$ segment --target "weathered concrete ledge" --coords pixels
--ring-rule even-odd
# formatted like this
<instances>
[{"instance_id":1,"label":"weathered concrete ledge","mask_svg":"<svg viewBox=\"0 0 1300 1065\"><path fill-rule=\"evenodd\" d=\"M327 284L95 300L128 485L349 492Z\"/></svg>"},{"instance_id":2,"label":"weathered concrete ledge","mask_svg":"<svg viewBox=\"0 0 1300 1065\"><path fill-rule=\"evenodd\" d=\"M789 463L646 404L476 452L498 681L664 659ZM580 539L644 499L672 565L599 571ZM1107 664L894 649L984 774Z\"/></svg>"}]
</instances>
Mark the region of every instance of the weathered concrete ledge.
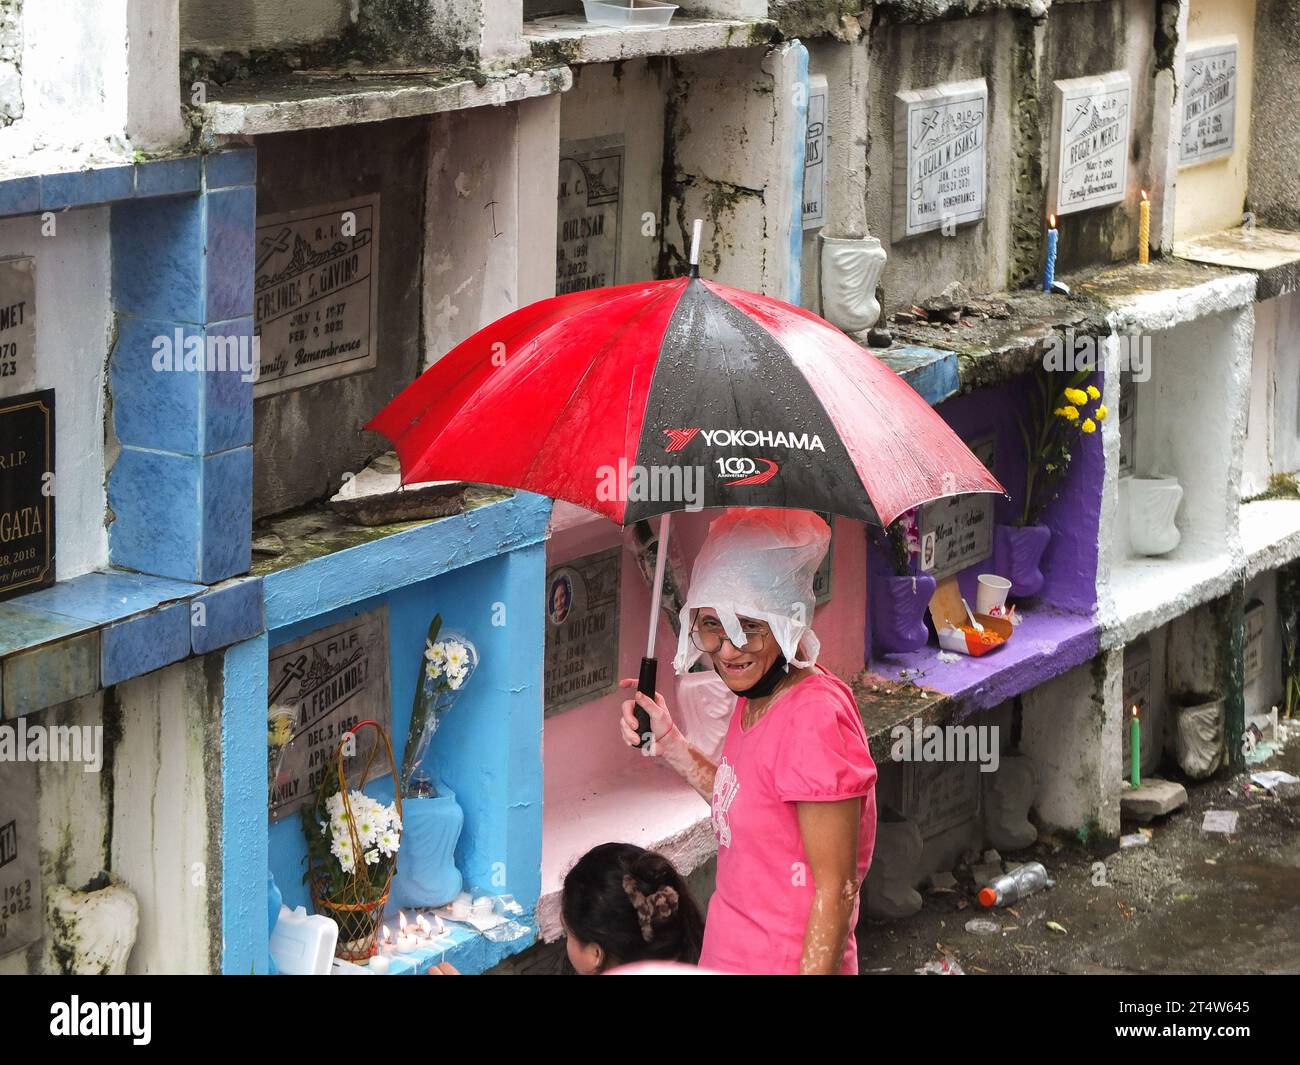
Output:
<instances>
[{"instance_id":1,"label":"weathered concrete ledge","mask_svg":"<svg viewBox=\"0 0 1300 1065\"><path fill-rule=\"evenodd\" d=\"M969 313L950 323L918 319L910 312L896 312L884 323L896 339L891 349L867 349L889 364L895 353L906 354L909 348L929 348L956 354L961 394L1010 380L1029 372L1055 346L1064 330L1071 329L1081 335L1108 335L1115 331L1158 332L1210 315L1247 306L1255 297L1255 274L1173 259L1142 265L1134 263L1060 278L1071 288L1069 296L1028 289L967 298Z\"/></svg>"},{"instance_id":2,"label":"weathered concrete ledge","mask_svg":"<svg viewBox=\"0 0 1300 1065\"><path fill-rule=\"evenodd\" d=\"M1043 18L1052 6L1054 0L876 0L874 7L893 22L922 23L962 18L1003 10L1024 12L1035 18Z\"/></svg>"},{"instance_id":3,"label":"weathered concrete ledge","mask_svg":"<svg viewBox=\"0 0 1300 1065\"><path fill-rule=\"evenodd\" d=\"M768 44L779 36L777 23L769 19L695 19L675 17L667 26L619 27L588 24L582 16L566 15L524 22L523 37L535 60L540 62L578 64L611 62L649 56L677 55Z\"/></svg>"},{"instance_id":4,"label":"weathered concrete ledge","mask_svg":"<svg viewBox=\"0 0 1300 1065\"><path fill-rule=\"evenodd\" d=\"M212 89L209 102L199 108L205 136L251 136L314 128L335 127L487 106L496 106L569 90L573 74L565 65L504 74L472 76L459 67L441 74L435 67L423 70L311 71L268 79L252 79Z\"/></svg>"},{"instance_id":5,"label":"weathered concrete ledge","mask_svg":"<svg viewBox=\"0 0 1300 1065\"><path fill-rule=\"evenodd\" d=\"M1300 290L1300 233L1273 229L1241 227L1177 242L1173 246L1174 255L1185 260L1255 273L1257 277L1256 300L1262 301Z\"/></svg>"}]
</instances>

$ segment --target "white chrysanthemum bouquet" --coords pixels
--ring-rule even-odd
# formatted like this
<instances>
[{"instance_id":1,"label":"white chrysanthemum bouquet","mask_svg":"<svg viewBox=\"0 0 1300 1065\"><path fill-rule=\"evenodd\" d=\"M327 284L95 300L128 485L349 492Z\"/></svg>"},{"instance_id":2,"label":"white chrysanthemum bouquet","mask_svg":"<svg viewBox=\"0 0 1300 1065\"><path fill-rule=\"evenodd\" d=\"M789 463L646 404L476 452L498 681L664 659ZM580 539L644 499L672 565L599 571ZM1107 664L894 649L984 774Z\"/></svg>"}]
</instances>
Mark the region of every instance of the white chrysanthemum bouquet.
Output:
<instances>
[{"instance_id":1,"label":"white chrysanthemum bouquet","mask_svg":"<svg viewBox=\"0 0 1300 1065\"><path fill-rule=\"evenodd\" d=\"M401 794L405 797L432 797L436 794L430 775L421 768L429 743L458 694L478 664L478 652L473 642L456 633L444 634L440 640L441 614L434 616L428 631L413 703L411 722L400 776Z\"/></svg>"}]
</instances>

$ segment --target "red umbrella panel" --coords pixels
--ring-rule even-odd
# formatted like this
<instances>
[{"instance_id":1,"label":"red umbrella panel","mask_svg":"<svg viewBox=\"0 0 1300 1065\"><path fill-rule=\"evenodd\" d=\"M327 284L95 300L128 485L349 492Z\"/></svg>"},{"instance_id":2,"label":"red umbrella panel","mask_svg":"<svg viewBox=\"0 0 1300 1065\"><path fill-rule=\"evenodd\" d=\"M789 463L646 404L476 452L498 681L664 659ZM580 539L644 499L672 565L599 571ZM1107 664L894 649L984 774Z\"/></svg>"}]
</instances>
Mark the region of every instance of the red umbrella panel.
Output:
<instances>
[{"instance_id":1,"label":"red umbrella panel","mask_svg":"<svg viewBox=\"0 0 1300 1065\"><path fill-rule=\"evenodd\" d=\"M693 277L583 291L538 302L507 316L458 345L399 395L366 426L392 440L400 457L404 481L465 480L520 488L574 503L624 524L685 507L682 496L609 491L609 470L673 470L697 477L697 507L764 506L827 511L885 526L911 507L950 495L1005 490L952 430L906 382L836 328L806 311L778 300Z\"/></svg>"}]
</instances>

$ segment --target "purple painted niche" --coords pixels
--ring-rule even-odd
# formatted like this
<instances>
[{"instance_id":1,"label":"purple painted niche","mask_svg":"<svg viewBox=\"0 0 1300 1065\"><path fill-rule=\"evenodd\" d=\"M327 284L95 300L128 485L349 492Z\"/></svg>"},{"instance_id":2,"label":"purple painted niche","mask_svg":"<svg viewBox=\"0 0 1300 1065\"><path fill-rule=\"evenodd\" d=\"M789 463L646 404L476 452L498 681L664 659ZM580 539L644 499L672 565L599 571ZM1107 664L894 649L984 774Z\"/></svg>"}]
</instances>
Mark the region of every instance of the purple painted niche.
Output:
<instances>
[{"instance_id":1,"label":"purple painted niche","mask_svg":"<svg viewBox=\"0 0 1300 1065\"><path fill-rule=\"evenodd\" d=\"M1041 521L1051 532L1039 566L1044 578L1032 612L1040 617L1050 610L1091 618L1095 609L1099 519L1102 498L1104 463L1100 432L1078 438L1068 476L1058 489L1058 498L1045 508ZM995 505L995 522L1010 526L1022 511L1026 460L1014 415L1015 405L1027 402L1032 383L1023 377L949 400L934 408L959 435L970 441L993 435L996 441L995 474L1012 495L1010 500L999 498ZM957 574L962 594L974 605L978 573L992 571L996 555ZM880 547L871 536L868 543L870 581L892 572ZM1103 376L1099 371L1089 382L1101 388ZM1004 651L987 657L988 666ZM874 638L868 632L869 649ZM1071 632L1078 622L1069 622Z\"/></svg>"}]
</instances>

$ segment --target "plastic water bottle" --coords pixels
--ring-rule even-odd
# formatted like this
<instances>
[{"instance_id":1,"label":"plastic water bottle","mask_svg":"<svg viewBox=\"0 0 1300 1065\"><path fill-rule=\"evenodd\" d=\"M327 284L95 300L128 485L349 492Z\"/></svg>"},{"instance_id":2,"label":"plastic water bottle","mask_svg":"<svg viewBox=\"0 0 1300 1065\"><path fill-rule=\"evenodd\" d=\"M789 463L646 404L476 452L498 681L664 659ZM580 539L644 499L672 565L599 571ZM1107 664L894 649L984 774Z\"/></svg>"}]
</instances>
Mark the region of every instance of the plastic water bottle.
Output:
<instances>
[{"instance_id":1,"label":"plastic water bottle","mask_svg":"<svg viewBox=\"0 0 1300 1065\"><path fill-rule=\"evenodd\" d=\"M1054 882L1050 880L1042 863L1033 862L1022 866L1010 873L995 878L990 885L981 889L979 893L979 901L986 908L1000 907L1012 904L1045 887L1053 886Z\"/></svg>"}]
</instances>

